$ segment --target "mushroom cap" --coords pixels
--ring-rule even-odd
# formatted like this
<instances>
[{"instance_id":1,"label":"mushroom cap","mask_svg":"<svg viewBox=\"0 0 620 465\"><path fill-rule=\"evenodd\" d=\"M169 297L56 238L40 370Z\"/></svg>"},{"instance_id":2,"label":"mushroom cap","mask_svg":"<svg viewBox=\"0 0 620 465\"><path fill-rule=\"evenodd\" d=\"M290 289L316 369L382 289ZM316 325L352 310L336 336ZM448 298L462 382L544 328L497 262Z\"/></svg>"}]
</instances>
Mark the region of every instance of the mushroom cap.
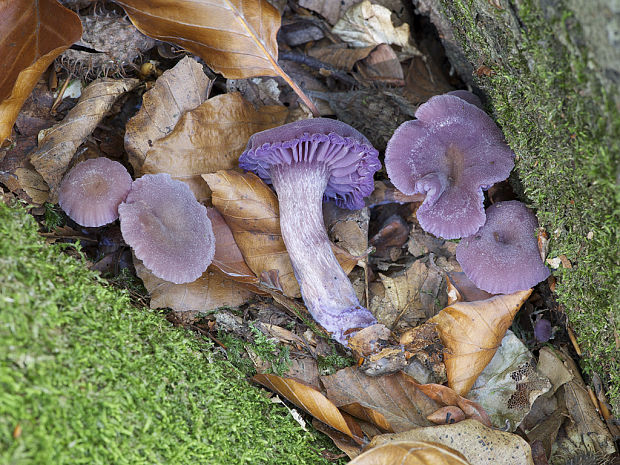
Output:
<instances>
[{"instance_id":1,"label":"mushroom cap","mask_svg":"<svg viewBox=\"0 0 620 465\"><path fill-rule=\"evenodd\" d=\"M84 161L76 165L64 176L59 189L58 200L59 204L69 217L82 226L91 227L98 227L114 221L118 218L118 205L124 201L131 187L132 179L125 167L121 164L104 157Z\"/></svg>"},{"instance_id":2,"label":"mushroom cap","mask_svg":"<svg viewBox=\"0 0 620 465\"><path fill-rule=\"evenodd\" d=\"M276 165L298 163L320 163L324 165L329 176L327 187L324 194L324 200L334 200L339 207L351 209L359 209L364 207L363 198L369 195L374 189L373 177L375 172L380 169L381 165L378 159L378 152L364 136L346 123L326 118L317 118L298 121L257 133L252 135L245 150L239 159L239 166L244 169L255 172L267 183L271 183L270 168Z\"/></svg>"},{"instance_id":3,"label":"mushroom cap","mask_svg":"<svg viewBox=\"0 0 620 465\"><path fill-rule=\"evenodd\" d=\"M432 98L416 110L416 120L405 122L397 129L387 145L385 160L388 175L394 186L407 195L426 193L426 198L417 212L418 221L425 231L449 239L470 236L484 224L483 191L495 183L507 178L514 165L514 154L505 142L502 132L488 115L479 108L454 95L439 95Z\"/></svg>"},{"instance_id":4,"label":"mushroom cap","mask_svg":"<svg viewBox=\"0 0 620 465\"><path fill-rule=\"evenodd\" d=\"M475 235L462 239L456 249L456 257L464 272L477 287L493 294L507 294L529 289L549 276L549 271L542 261L538 248L536 233L538 222L534 213L518 200L495 203L486 210L486 222Z\"/></svg>"},{"instance_id":5,"label":"mushroom cap","mask_svg":"<svg viewBox=\"0 0 620 465\"><path fill-rule=\"evenodd\" d=\"M190 189L185 183L172 179L169 174L161 173L153 175L145 175L133 182L131 190L126 199L118 208L121 222L121 231L124 239L133 249L135 254L154 275L162 279L178 284L194 281L202 275L213 259L215 248L215 239L206 208L197 201Z\"/></svg>"},{"instance_id":6,"label":"mushroom cap","mask_svg":"<svg viewBox=\"0 0 620 465\"><path fill-rule=\"evenodd\" d=\"M447 95L452 95L460 98L471 104L476 106L481 109L484 109L480 98L476 95L466 90L456 90L447 93Z\"/></svg>"}]
</instances>

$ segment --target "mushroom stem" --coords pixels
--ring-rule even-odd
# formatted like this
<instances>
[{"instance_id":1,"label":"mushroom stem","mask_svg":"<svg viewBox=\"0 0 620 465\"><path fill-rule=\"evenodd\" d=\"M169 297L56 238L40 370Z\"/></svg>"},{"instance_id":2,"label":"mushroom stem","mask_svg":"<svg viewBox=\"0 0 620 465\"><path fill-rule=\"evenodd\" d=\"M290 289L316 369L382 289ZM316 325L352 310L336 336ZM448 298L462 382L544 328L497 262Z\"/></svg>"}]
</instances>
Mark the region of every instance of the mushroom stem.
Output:
<instances>
[{"instance_id":1,"label":"mushroom stem","mask_svg":"<svg viewBox=\"0 0 620 465\"><path fill-rule=\"evenodd\" d=\"M377 323L370 311L360 305L352 285L335 257L324 225L322 209L323 195L327 186L329 174L325 165L320 163L297 162L272 166L270 173L279 201L281 231L305 303L313 318L327 330L332 333L332 337L346 346L346 337L352 335L354 328L361 328Z\"/></svg>"}]
</instances>

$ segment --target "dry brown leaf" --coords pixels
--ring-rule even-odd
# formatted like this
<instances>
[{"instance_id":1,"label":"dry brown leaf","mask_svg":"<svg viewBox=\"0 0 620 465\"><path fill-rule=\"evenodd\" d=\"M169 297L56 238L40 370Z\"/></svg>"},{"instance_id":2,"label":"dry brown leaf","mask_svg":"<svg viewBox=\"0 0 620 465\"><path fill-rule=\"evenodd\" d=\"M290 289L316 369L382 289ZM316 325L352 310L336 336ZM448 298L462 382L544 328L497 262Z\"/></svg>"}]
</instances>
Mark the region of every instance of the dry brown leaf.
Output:
<instances>
[{"instance_id":1,"label":"dry brown leaf","mask_svg":"<svg viewBox=\"0 0 620 465\"><path fill-rule=\"evenodd\" d=\"M78 15L62 6L55 0L12 0L0 3L0 54L3 64L0 76L0 144L10 136L12 128L22 106L34 88L40 76L61 52L80 39L83 30Z\"/></svg>"},{"instance_id":2,"label":"dry brown leaf","mask_svg":"<svg viewBox=\"0 0 620 465\"><path fill-rule=\"evenodd\" d=\"M345 42L355 47L365 47L370 45L391 44L400 46L404 54L409 56L420 55L419 51L410 42L409 24L405 23L395 29L391 19L391 11L382 5L372 4L369 0L365 0L348 9L342 17L335 25L332 32L340 37Z\"/></svg>"},{"instance_id":3,"label":"dry brown leaf","mask_svg":"<svg viewBox=\"0 0 620 465\"><path fill-rule=\"evenodd\" d=\"M386 431L404 431L421 426L426 426L431 423L425 418L441 406L428 397L412 383L408 379L407 375L400 373L375 378L364 374L354 367L347 367L332 375L320 378L326 388L328 398L338 407L367 421L371 421L380 428Z\"/></svg>"},{"instance_id":4,"label":"dry brown leaf","mask_svg":"<svg viewBox=\"0 0 620 465\"><path fill-rule=\"evenodd\" d=\"M461 453L471 465L534 465L529 444L518 435L488 428L475 420L466 420L453 424L419 428L396 434L386 434L374 437L369 447L376 447L380 445L397 441L409 440L420 441L430 441L446 445Z\"/></svg>"},{"instance_id":5,"label":"dry brown leaf","mask_svg":"<svg viewBox=\"0 0 620 465\"><path fill-rule=\"evenodd\" d=\"M409 263L405 271L400 271L389 276L379 272L380 279L385 289L385 295L392 307L385 307L376 317L383 323L395 330L402 327L410 327L434 315L441 307L444 294L442 291L444 284L443 276L435 266L429 266L427 260L421 259Z\"/></svg>"},{"instance_id":6,"label":"dry brown leaf","mask_svg":"<svg viewBox=\"0 0 620 465\"><path fill-rule=\"evenodd\" d=\"M330 65L343 70L352 71L355 65L360 61L368 57L373 50L378 47L375 45L371 45L366 47L356 48L347 48L342 46L345 44L330 44L332 45L314 47L308 51L308 55Z\"/></svg>"},{"instance_id":7,"label":"dry brown leaf","mask_svg":"<svg viewBox=\"0 0 620 465\"><path fill-rule=\"evenodd\" d=\"M428 420L436 424L441 424L439 425L456 423L466 419L466 415L459 407L453 406L447 406L439 409L435 412L427 417Z\"/></svg>"},{"instance_id":8,"label":"dry brown leaf","mask_svg":"<svg viewBox=\"0 0 620 465\"><path fill-rule=\"evenodd\" d=\"M50 187L50 200L56 202L57 189L68 166L77 149L92 132L110 109L118 97L135 87L140 82L136 79L128 79L116 80L105 78L100 78L89 85L83 92L77 104L72 108L61 122L39 134L39 147L30 156L31 162Z\"/></svg>"},{"instance_id":9,"label":"dry brown leaf","mask_svg":"<svg viewBox=\"0 0 620 465\"><path fill-rule=\"evenodd\" d=\"M391 465L395 464L406 465L469 465L469 462L458 452L444 445L438 444L434 442L420 441L395 441L375 447L363 453L350 462L349 465Z\"/></svg>"},{"instance_id":10,"label":"dry brown leaf","mask_svg":"<svg viewBox=\"0 0 620 465\"><path fill-rule=\"evenodd\" d=\"M239 284L217 272L213 271L211 267L206 270L200 278L195 281L184 284L175 284L161 279L155 276L134 256L134 263L138 277L142 280L150 296L150 307L154 309L168 307L178 312L204 312L225 306L232 307L237 307L248 301L254 295Z\"/></svg>"},{"instance_id":11,"label":"dry brown leaf","mask_svg":"<svg viewBox=\"0 0 620 465\"><path fill-rule=\"evenodd\" d=\"M360 444L363 438L363 434L359 426L353 418L339 411L335 405L319 391L296 380L284 378L271 374L258 374L253 377L253 380L281 395L300 408L306 411L319 420L337 430L346 434Z\"/></svg>"},{"instance_id":12,"label":"dry brown leaf","mask_svg":"<svg viewBox=\"0 0 620 465\"><path fill-rule=\"evenodd\" d=\"M141 167L142 174L169 173L173 178L187 183L199 201L203 202L209 199L211 192L201 175L236 167L239 156L245 148L249 138L252 134L281 125L285 121L288 111L286 107L278 105L264 106L257 110L238 93L219 95L208 100L196 108L184 114L170 134L153 142Z\"/></svg>"},{"instance_id":13,"label":"dry brown leaf","mask_svg":"<svg viewBox=\"0 0 620 465\"><path fill-rule=\"evenodd\" d=\"M348 436L338 431L319 421L315 418L312 419L312 425L315 429L323 433L329 437L339 449L345 453L350 459L357 457L361 452L362 446L361 446Z\"/></svg>"},{"instance_id":14,"label":"dry brown leaf","mask_svg":"<svg viewBox=\"0 0 620 465\"><path fill-rule=\"evenodd\" d=\"M385 44L380 44L360 63L359 68L360 74L366 79L373 81L385 81L391 84L405 86L403 68L393 48Z\"/></svg>"},{"instance_id":15,"label":"dry brown leaf","mask_svg":"<svg viewBox=\"0 0 620 465\"><path fill-rule=\"evenodd\" d=\"M223 216L231 230L237 244L242 253L249 268L259 277L263 271L277 270L280 284L285 295L295 297L300 295L299 287L295 278L288 254L282 238L279 223L279 211L277 199L273 192L259 177L252 173L243 173L229 170L202 175L213 192L212 197L213 204Z\"/></svg>"},{"instance_id":16,"label":"dry brown leaf","mask_svg":"<svg viewBox=\"0 0 620 465\"><path fill-rule=\"evenodd\" d=\"M215 252L212 265L225 275L238 282L252 286L258 293L258 288L254 287L259 284L259 280L245 262L242 254L234 239L233 234L222 216L215 208L207 208L207 215L211 222L216 242Z\"/></svg>"},{"instance_id":17,"label":"dry brown leaf","mask_svg":"<svg viewBox=\"0 0 620 465\"><path fill-rule=\"evenodd\" d=\"M144 93L141 107L137 114L127 122L125 136L125 148L128 154L128 158L134 169L134 173L137 177L143 174L141 170L145 158L153 143L171 133L179 120L184 113L201 105L208 97L209 91L212 83L205 74L201 65L191 58L185 57L172 68L164 72L157 80L152 89Z\"/></svg>"},{"instance_id":18,"label":"dry brown leaf","mask_svg":"<svg viewBox=\"0 0 620 465\"><path fill-rule=\"evenodd\" d=\"M315 110L314 106L278 64L278 49L276 36L282 20L279 13L267 0L179 0L154 3L148 0L118 0L117 3L123 7L136 27L148 36L165 41L172 41L204 59L210 68L230 79L241 79L259 76L281 76L295 91L308 107Z\"/></svg>"},{"instance_id":19,"label":"dry brown leaf","mask_svg":"<svg viewBox=\"0 0 620 465\"><path fill-rule=\"evenodd\" d=\"M481 405L459 395L452 388L438 384L420 384L414 383L418 389L419 389L432 399L441 405L446 406L454 406L459 408L467 418L475 419L487 426L492 426L491 421L488 415Z\"/></svg>"},{"instance_id":20,"label":"dry brown leaf","mask_svg":"<svg viewBox=\"0 0 620 465\"><path fill-rule=\"evenodd\" d=\"M335 24L344 12L351 6L359 2L359 0L344 0L336 1L314 0L298 0L299 6L314 11L326 19L329 24Z\"/></svg>"},{"instance_id":21,"label":"dry brown leaf","mask_svg":"<svg viewBox=\"0 0 620 465\"><path fill-rule=\"evenodd\" d=\"M444 357L449 386L460 395L465 395L470 390L478 376L491 360L496 352L502 340L516 313L531 293L531 289L526 291L521 291L508 295L499 295L483 301L471 302L459 302L445 308L428 322L436 323L443 344L445 348Z\"/></svg>"},{"instance_id":22,"label":"dry brown leaf","mask_svg":"<svg viewBox=\"0 0 620 465\"><path fill-rule=\"evenodd\" d=\"M300 292L280 230L278 201L273 191L257 176L252 173L241 173L231 170L223 170L215 173L203 174L203 177L213 192L212 197L213 204L223 216L231 230L235 240L249 268L258 276L273 270L277 271L279 284L284 294L290 297L298 297ZM345 251L333 246L336 256L346 272L352 269L352 262L357 260Z\"/></svg>"}]
</instances>

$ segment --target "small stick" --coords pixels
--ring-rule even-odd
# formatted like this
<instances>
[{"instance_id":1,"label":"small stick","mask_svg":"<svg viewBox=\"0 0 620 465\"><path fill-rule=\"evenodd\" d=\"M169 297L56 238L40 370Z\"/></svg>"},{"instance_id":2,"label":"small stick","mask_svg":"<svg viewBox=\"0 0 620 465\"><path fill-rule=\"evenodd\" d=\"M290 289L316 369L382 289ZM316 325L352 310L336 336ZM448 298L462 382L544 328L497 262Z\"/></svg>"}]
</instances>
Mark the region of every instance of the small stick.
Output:
<instances>
[{"instance_id":1,"label":"small stick","mask_svg":"<svg viewBox=\"0 0 620 465\"><path fill-rule=\"evenodd\" d=\"M567 325L567 330L569 338L574 347L576 352L580 357L582 356L582 352L579 345L577 341L574 333L571 328Z\"/></svg>"},{"instance_id":2,"label":"small stick","mask_svg":"<svg viewBox=\"0 0 620 465\"><path fill-rule=\"evenodd\" d=\"M344 82L351 85L358 85L357 81L345 72L336 68L329 64L312 57L302 54L292 52L280 51L279 58L283 60L292 61L297 63L306 65L312 68L320 70L326 70L330 72L330 74Z\"/></svg>"},{"instance_id":3,"label":"small stick","mask_svg":"<svg viewBox=\"0 0 620 465\"><path fill-rule=\"evenodd\" d=\"M53 104L50 110L50 114L54 114L57 107L59 105L68 86L72 77L72 74L69 74L69 75L63 84L60 90L59 91L58 95Z\"/></svg>"}]
</instances>

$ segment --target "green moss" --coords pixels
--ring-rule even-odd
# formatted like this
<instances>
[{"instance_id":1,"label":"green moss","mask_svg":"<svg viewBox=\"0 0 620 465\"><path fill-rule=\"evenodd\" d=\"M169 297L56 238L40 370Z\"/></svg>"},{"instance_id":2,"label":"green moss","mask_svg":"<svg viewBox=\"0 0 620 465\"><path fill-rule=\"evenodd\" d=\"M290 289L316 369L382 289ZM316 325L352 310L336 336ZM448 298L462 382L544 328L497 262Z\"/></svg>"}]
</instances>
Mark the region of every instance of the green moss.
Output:
<instances>
[{"instance_id":1,"label":"green moss","mask_svg":"<svg viewBox=\"0 0 620 465\"><path fill-rule=\"evenodd\" d=\"M573 265L570 269L561 268L554 274L558 277L557 295L567 314L585 354L582 365L586 372L596 370L605 377L616 414L620 414L620 359L615 341L619 321L619 215L618 202L620 194L616 182L620 137L620 117L613 101L602 89L587 53L579 44L579 25L559 0L553 3L554 16L545 17L534 0L523 0L512 10L498 10L481 0L443 0L442 5L470 62L489 66L495 73L489 77L481 76L477 82L489 97L492 112L517 156L515 181L524 200L537 211L540 222L552 236L550 257L565 255ZM481 34L481 29L498 28L497 32Z\"/></svg>"},{"instance_id":2,"label":"green moss","mask_svg":"<svg viewBox=\"0 0 620 465\"><path fill-rule=\"evenodd\" d=\"M303 464L328 463L320 455L320 447L314 434L304 432L286 410L273 404L229 363L214 359L210 346L186 332L174 328L156 312L131 306L127 293L110 287L81 263L63 253L61 245L46 246L39 238L34 220L21 209L0 205L0 394L0 464L240 464Z\"/></svg>"}]
</instances>

